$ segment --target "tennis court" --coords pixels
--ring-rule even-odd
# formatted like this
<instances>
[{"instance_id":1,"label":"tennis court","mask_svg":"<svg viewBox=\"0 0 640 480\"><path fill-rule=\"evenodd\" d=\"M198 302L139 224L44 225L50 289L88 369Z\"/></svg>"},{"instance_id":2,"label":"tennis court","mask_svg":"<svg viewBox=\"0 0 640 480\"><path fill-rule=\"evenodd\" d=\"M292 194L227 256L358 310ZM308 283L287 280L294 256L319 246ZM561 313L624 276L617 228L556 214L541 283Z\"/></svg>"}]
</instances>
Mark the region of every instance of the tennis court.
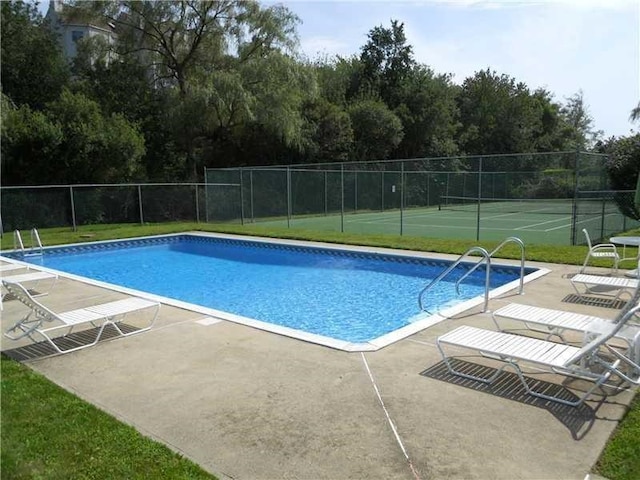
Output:
<instances>
[{"instance_id":1,"label":"tennis court","mask_svg":"<svg viewBox=\"0 0 640 480\"><path fill-rule=\"evenodd\" d=\"M355 212L331 215L283 218L259 221L260 225L316 230L342 231L348 233L391 234L421 237L466 239L473 240L492 240L499 241L510 236L517 236L526 243L539 243L563 245L570 244L573 224L571 213L547 213L536 211L534 203L529 211L495 211L487 204L484 210L481 205L479 218L477 209L432 207L374 212ZM603 222L603 216L579 219L576 223L580 243L584 240L581 233L582 228L587 228L591 231L600 230ZM617 221L621 215L614 213L605 213L604 220Z\"/></svg>"},{"instance_id":2,"label":"tennis court","mask_svg":"<svg viewBox=\"0 0 640 480\"><path fill-rule=\"evenodd\" d=\"M527 243L563 245L582 244L586 241L581 229L587 229L591 238L597 241L634 227L637 223L625 217L623 205L629 201L629 192L610 191L605 165L606 156L580 152L549 152L530 154L435 158L297 165L283 165L205 170L207 221L234 221L301 229L373 234L389 234L476 241L500 241L510 236L517 236Z\"/></svg>"}]
</instances>

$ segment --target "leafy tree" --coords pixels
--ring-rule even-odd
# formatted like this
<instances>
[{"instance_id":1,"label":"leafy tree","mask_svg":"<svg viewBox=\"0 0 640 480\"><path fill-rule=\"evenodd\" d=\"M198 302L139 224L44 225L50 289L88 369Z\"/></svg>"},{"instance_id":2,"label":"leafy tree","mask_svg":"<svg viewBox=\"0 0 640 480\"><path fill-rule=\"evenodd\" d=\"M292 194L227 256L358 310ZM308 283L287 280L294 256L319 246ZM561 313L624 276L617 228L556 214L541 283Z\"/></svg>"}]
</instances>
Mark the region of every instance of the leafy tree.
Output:
<instances>
[{"instance_id":1,"label":"leafy tree","mask_svg":"<svg viewBox=\"0 0 640 480\"><path fill-rule=\"evenodd\" d=\"M570 149L588 150L593 147L603 132L594 129L594 122L588 110L582 91L580 91L567 99L566 104L561 108L560 113L564 123L563 131L568 141Z\"/></svg>"},{"instance_id":2,"label":"leafy tree","mask_svg":"<svg viewBox=\"0 0 640 480\"><path fill-rule=\"evenodd\" d=\"M404 78L409 74L416 63L413 57L412 47L406 44L406 37L404 31L404 24L392 19L390 29L379 26L372 29L368 35L368 41L362 48L360 58L362 66L362 74L360 82L360 88L369 86L378 91L382 99L393 109L397 103L396 95Z\"/></svg>"},{"instance_id":3,"label":"leafy tree","mask_svg":"<svg viewBox=\"0 0 640 480\"><path fill-rule=\"evenodd\" d=\"M598 147L600 151L609 155L606 165L610 181L611 189L622 191L634 191L636 188L636 184L640 171L640 133L631 136L618 138L612 137ZM625 215L636 220L640 220L640 211L635 204L633 193L618 193L615 199L621 212Z\"/></svg>"},{"instance_id":4,"label":"leafy tree","mask_svg":"<svg viewBox=\"0 0 640 480\"><path fill-rule=\"evenodd\" d=\"M162 2L146 1L76 2L75 6L87 9L98 15L105 15L119 28L118 50L121 58L130 58L146 67L157 89L164 90L166 123L171 130L171 144L182 154L183 166L174 163L175 173L196 179L203 165L218 163L218 152L238 152L234 145L242 135L242 129L256 121L287 145L301 146L302 119L300 107L308 92L313 95L314 87L304 68L284 53L296 46L295 28L298 19L281 5L262 7L257 1L224 0L196 2L185 0ZM239 159L226 157L227 166Z\"/></svg>"},{"instance_id":5,"label":"leafy tree","mask_svg":"<svg viewBox=\"0 0 640 480\"><path fill-rule=\"evenodd\" d=\"M552 146L558 149L568 148L568 135L574 131L563 118L567 117L561 108L552 102L551 95L544 90L538 90L532 93L526 85L505 74L499 75L488 69L478 72L464 81L458 99L462 127L459 139L460 149L470 154L498 154L545 151Z\"/></svg>"},{"instance_id":6,"label":"leafy tree","mask_svg":"<svg viewBox=\"0 0 640 480\"><path fill-rule=\"evenodd\" d=\"M630 120L634 122L640 120L640 101L637 106L632 110L630 116Z\"/></svg>"},{"instance_id":7,"label":"leafy tree","mask_svg":"<svg viewBox=\"0 0 640 480\"><path fill-rule=\"evenodd\" d=\"M347 58L336 56L335 58L318 60L312 66L316 76L320 96L333 104L343 107L347 105L350 96L349 92L353 89L352 82L359 78L361 74L362 66L359 59L354 56Z\"/></svg>"},{"instance_id":8,"label":"leafy tree","mask_svg":"<svg viewBox=\"0 0 640 480\"><path fill-rule=\"evenodd\" d=\"M455 138L459 125L457 120L458 116L458 110L456 102L457 87L453 85L449 75L435 75L433 71L425 66L416 66L406 76L396 95L401 103L395 110L403 125L404 138L395 151L396 156L402 158L453 156L458 153L458 148Z\"/></svg>"},{"instance_id":9,"label":"leafy tree","mask_svg":"<svg viewBox=\"0 0 640 480\"><path fill-rule=\"evenodd\" d=\"M303 108L305 123L305 138L306 162L338 162L347 161L352 147L354 135L349 114L337 106L323 99L307 101Z\"/></svg>"},{"instance_id":10,"label":"leafy tree","mask_svg":"<svg viewBox=\"0 0 640 480\"><path fill-rule=\"evenodd\" d=\"M257 1L221 0L202 1L179 0L175 1L109 1L95 2L77 1L74 6L90 9L94 15L106 16L119 29L119 53L124 56L133 55L142 63L150 67L157 81L177 85L182 96L186 95L194 72L205 65L210 72L228 68L230 57L241 63L262 55L274 49L292 47L294 43L293 35L297 18L285 8L278 5L262 8Z\"/></svg>"},{"instance_id":11,"label":"leafy tree","mask_svg":"<svg viewBox=\"0 0 640 480\"><path fill-rule=\"evenodd\" d=\"M55 35L44 21L35 4L19 1L3 1L0 6L1 16L0 30L1 34L0 48L2 61L0 65L3 92L10 97L16 105L26 104L33 108L40 109L48 102L58 97L69 77L69 69L60 49Z\"/></svg>"},{"instance_id":12,"label":"leafy tree","mask_svg":"<svg viewBox=\"0 0 640 480\"><path fill-rule=\"evenodd\" d=\"M57 168L56 157L60 146L63 141L63 131L59 124L49 118L45 113L33 110L26 104L16 109L3 110L2 135L2 157L2 180L4 185L37 185L43 183L43 178L48 178L51 173L57 178ZM52 178L51 183L56 182Z\"/></svg>"},{"instance_id":13,"label":"leafy tree","mask_svg":"<svg viewBox=\"0 0 640 480\"><path fill-rule=\"evenodd\" d=\"M27 105L9 113L2 132L3 164L3 181L10 183L40 183L59 184L126 182L136 178L140 169L140 160L144 152L144 140L137 129L120 114L103 115L98 104L83 95L64 90L57 100L48 104L43 112L31 110Z\"/></svg>"},{"instance_id":14,"label":"leafy tree","mask_svg":"<svg viewBox=\"0 0 640 480\"><path fill-rule=\"evenodd\" d=\"M58 100L47 105L46 112L49 118L59 124L63 134L63 140L59 147L54 165L49 166L47 178L52 182L65 183L85 183L124 182L134 180L138 174L140 159L144 153L144 141L137 128L119 114L104 116L98 104L81 94L74 94L65 89Z\"/></svg>"},{"instance_id":15,"label":"leafy tree","mask_svg":"<svg viewBox=\"0 0 640 480\"><path fill-rule=\"evenodd\" d=\"M354 134L354 147L352 159L358 161L387 159L389 154L401 141L403 137L402 122L384 103L371 100L363 100L350 106L348 110Z\"/></svg>"}]
</instances>

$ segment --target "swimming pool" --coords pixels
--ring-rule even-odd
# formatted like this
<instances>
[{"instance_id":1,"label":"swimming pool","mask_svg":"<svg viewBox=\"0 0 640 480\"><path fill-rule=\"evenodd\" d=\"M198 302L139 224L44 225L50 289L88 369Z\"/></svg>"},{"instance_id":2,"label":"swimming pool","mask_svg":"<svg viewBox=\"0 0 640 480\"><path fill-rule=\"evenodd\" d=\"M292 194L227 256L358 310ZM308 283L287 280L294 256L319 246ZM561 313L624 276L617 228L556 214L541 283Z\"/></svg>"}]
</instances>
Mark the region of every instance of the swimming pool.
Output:
<instances>
[{"instance_id":1,"label":"swimming pool","mask_svg":"<svg viewBox=\"0 0 640 480\"><path fill-rule=\"evenodd\" d=\"M150 294L168 303L202 312L210 315L345 350L369 350L376 349L439 321L445 316L481 303L484 290L484 272L480 269L465 280L458 297L452 282L468 271L471 264L462 264L429 295L430 311L441 311L440 315L420 312L417 300L419 292L433 278L449 266L450 262L415 254L380 251L354 247L320 246L302 242L253 239L233 236L191 233L46 248L43 256L24 257L23 261L137 294ZM492 288L502 290L516 287L520 272L516 267L493 265L491 275ZM541 273L539 269L528 269L529 276ZM3 254L8 257L19 258L15 253Z\"/></svg>"}]
</instances>

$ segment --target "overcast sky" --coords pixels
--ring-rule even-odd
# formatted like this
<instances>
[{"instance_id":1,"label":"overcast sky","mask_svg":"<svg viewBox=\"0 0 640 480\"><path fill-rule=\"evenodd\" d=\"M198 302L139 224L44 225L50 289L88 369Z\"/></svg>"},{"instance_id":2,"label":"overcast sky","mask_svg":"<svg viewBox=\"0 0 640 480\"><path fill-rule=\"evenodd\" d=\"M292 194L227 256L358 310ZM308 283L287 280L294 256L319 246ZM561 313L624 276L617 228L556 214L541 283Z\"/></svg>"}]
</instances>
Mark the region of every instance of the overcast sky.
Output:
<instances>
[{"instance_id":1,"label":"overcast sky","mask_svg":"<svg viewBox=\"0 0 640 480\"><path fill-rule=\"evenodd\" d=\"M377 25L389 27L392 18L404 23L408 44L412 45L416 61L429 65L436 73L453 73L455 83L460 84L476 71L489 68L524 82L532 89L543 87L552 93L559 102L581 90L597 129L603 130L606 135L626 135L640 126L629 123L629 115L640 99L640 0L584 0L510 1L436 0L426 1L326 0L322 1L294 0L267 3L282 3L302 19L298 29L302 51L312 59L321 54L348 56L359 53L360 47L366 43L368 32Z\"/></svg>"}]
</instances>

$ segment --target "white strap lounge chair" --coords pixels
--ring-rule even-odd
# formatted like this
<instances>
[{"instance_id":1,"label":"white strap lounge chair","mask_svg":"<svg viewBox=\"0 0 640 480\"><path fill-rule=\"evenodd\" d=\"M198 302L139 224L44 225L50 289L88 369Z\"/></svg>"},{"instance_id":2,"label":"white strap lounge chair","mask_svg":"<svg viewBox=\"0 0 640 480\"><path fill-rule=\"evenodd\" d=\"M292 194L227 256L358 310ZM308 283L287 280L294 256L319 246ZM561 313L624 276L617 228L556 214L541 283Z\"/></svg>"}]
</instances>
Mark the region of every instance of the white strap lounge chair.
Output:
<instances>
[{"instance_id":1,"label":"white strap lounge chair","mask_svg":"<svg viewBox=\"0 0 640 480\"><path fill-rule=\"evenodd\" d=\"M29 268L22 265L14 264L2 264L4 265L0 265L0 272L4 272L13 271L21 269L25 269Z\"/></svg>"},{"instance_id":2,"label":"white strap lounge chair","mask_svg":"<svg viewBox=\"0 0 640 480\"><path fill-rule=\"evenodd\" d=\"M128 336L149 330L153 325L157 317L160 307L160 303L140 298L134 297L107 303L60 313L56 313L34 299L24 287L18 283L8 282L4 279L3 286L20 301L29 308L29 312L4 333L5 337L16 340L27 337L36 342L42 339L46 340L58 353L66 353L93 346L99 342L107 325L113 326L120 336ZM97 332L92 342L67 348L61 346L63 342L55 342L59 337L52 335L61 331L65 337L69 335L76 326L91 326L97 328ZM128 314L141 311L145 309L154 309L153 317L145 327L127 333L121 329L119 324Z\"/></svg>"},{"instance_id":3,"label":"white strap lounge chair","mask_svg":"<svg viewBox=\"0 0 640 480\"><path fill-rule=\"evenodd\" d=\"M0 276L3 281L3 286L5 281L13 283L31 283L35 282L33 288L37 288L41 281L44 280L53 279L53 283L50 285L49 290L58 282L58 275L46 272L36 271L38 272L33 272L7 276ZM2 288L0 291L0 312L4 308L3 304L4 298L2 291L7 289ZM46 294L47 292L42 293Z\"/></svg>"},{"instance_id":4,"label":"white strap lounge chair","mask_svg":"<svg viewBox=\"0 0 640 480\"><path fill-rule=\"evenodd\" d=\"M38 272L33 272L7 276L1 276L2 280L11 283L19 283L40 282L41 280L52 279L54 280L52 287L56 283L58 279L58 275L51 273L47 272L37 271Z\"/></svg>"},{"instance_id":5,"label":"white strap lounge chair","mask_svg":"<svg viewBox=\"0 0 640 480\"><path fill-rule=\"evenodd\" d=\"M466 378L491 384L506 367L512 367L528 393L534 396L572 406L577 406L583 403L594 390L604 384L614 375L629 384L640 385L640 365L608 345L607 341L616 335L626 322L640 307L636 306L628 312L620 322L607 324L591 335L585 335L585 345L580 347L502 332L492 331L463 325L437 339L437 346L450 373ZM520 367L520 363L527 363L562 375L590 380L594 384L574 402L545 392L533 390ZM481 377L456 370L445 351L448 346L469 350L505 364L489 377Z\"/></svg>"},{"instance_id":6,"label":"white strap lounge chair","mask_svg":"<svg viewBox=\"0 0 640 480\"><path fill-rule=\"evenodd\" d=\"M602 243L594 245L593 246L587 229L583 229L583 232L586 238L587 244L589 249L580 272L580 274L584 272L591 258L608 258L613 260L613 268L614 272L617 271L620 258L615 245L611 243Z\"/></svg>"},{"instance_id":7,"label":"white strap lounge chair","mask_svg":"<svg viewBox=\"0 0 640 480\"><path fill-rule=\"evenodd\" d=\"M613 319L607 319L596 316L515 303L511 303L492 312L492 318L498 330L504 331L500 320L508 320L522 322L528 329L548 334L547 339L556 336L566 343L563 335L567 330L584 334L596 330L599 324L604 325L617 322L623 316ZM627 355L635 362L640 362L640 325L634 318L630 318L625 326L616 333L615 337L627 343Z\"/></svg>"},{"instance_id":8,"label":"white strap lounge chair","mask_svg":"<svg viewBox=\"0 0 640 480\"><path fill-rule=\"evenodd\" d=\"M570 279L572 285L581 298L584 294L613 295L613 300L617 300L623 293L629 293L638 288L639 280L634 278L612 277L596 275L582 274L578 274ZM578 285L584 286L586 292L582 293L578 287Z\"/></svg>"}]
</instances>

